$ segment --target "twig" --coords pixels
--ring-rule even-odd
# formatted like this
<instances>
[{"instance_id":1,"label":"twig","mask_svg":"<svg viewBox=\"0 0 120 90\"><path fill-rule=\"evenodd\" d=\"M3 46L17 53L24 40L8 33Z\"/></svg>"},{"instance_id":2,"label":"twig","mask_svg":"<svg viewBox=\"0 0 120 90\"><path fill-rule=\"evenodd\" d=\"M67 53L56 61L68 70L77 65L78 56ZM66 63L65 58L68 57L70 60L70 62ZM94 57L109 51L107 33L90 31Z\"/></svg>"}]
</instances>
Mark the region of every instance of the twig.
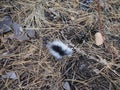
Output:
<instances>
[{"instance_id":1,"label":"twig","mask_svg":"<svg viewBox=\"0 0 120 90\"><path fill-rule=\"evenodd\" d=\"M101 16L100 11L101 11L100 7L101 9L100 4L100 0L96 0L97 4L97 8L98 16L98 22L99 26L98 24L99 28L99 31L102 35L104 39L104 43L105 47L112 56L112 59L116 57L117 56L115 52L111 46L110 45L105 34L104 33L103 26L102 28L103 25L101 20Z\"/></svg>"}]
</instances>

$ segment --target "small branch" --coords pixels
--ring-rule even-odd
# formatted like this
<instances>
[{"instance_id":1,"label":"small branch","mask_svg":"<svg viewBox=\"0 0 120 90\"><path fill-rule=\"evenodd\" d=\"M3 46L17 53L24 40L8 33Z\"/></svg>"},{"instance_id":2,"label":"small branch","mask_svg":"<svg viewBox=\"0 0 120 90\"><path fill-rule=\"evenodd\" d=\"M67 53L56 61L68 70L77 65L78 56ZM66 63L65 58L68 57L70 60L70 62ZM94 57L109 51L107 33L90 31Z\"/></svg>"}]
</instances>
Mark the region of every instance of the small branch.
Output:
<instances>
[{"instance_id":1,"label":"small branch","mask_svg":"<svg viewBox=\"0 0 120 90\"><path fill-rule=\"evenodd\" d=\"M117 56L115 52L111 46L110 45L105 34L104 33L103 26L101 18L101 9L100 0L96 0L97 6L98 18L98 22L99 26L98 24L99 28L99 31L102 35L104 40L104 44L109 53L113 54L112 55L112 58L115 58Z\"/></svg>"},{"instance_id":2,"label":"small branch","mask_svg":"<svg viewBox=\"0 0 120 90\"><path fill-rule=\"evenodd\" d=\"M98 19L99 27L99 31L104 37L104 34L102 24L100 10L101 12L100 7L100 0L98 0L98 4L97 2L98 6L97 4L98 11L97 9L98 13Z\"/></svg>"}]
</instances>

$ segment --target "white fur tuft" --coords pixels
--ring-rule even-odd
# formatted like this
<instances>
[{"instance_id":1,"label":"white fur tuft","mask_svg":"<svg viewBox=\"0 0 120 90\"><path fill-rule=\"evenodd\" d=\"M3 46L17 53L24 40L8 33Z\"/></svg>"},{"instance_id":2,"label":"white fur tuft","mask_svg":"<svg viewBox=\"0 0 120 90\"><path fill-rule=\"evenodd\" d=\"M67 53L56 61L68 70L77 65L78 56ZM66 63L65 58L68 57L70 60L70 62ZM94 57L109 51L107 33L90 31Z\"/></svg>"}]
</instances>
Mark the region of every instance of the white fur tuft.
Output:
<instances>
[{"instance_id":1,"label":"white fur tuft","mask_svg":"<svg viewBox=\"0 0 120 90\"><path fill-rule=\"evenodd\" d=\"M72 50L71 48L70 48L62 42L58 40L56 40L52 42L49 42L47 46L50 52L55 58L60 59L63 57L59 54L59 52L54 51L51 47L54 45L56 45L62 48L63 52L64 50L66 54L67 52L67 55L71 56L73 51Z\"/></svg>"}]
</instances>

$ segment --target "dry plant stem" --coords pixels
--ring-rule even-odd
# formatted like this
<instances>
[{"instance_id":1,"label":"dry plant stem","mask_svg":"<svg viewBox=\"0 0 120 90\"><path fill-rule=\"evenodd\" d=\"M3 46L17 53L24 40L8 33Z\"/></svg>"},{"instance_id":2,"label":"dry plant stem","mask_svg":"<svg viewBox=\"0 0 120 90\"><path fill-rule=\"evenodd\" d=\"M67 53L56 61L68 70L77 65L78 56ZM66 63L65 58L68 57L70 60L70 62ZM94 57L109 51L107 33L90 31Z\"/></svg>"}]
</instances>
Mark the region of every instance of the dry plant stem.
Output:
<instances>
[{"instance_id":1,"label":"dry plant stem","mask_svg":"<svg viewBox=\"0 0 120 90\"><path fill-rule=\"evenodd\" d=\"M115 53L111 46L110 45L105 34L104 33L102 25L103 25L101 19L101 14L100 13L101 9L100 11L101 6L100 8L101 4L100 6L100 0L96 0L97 4L97 6L98 10L97 8L98 15L98 19L99 31L102 35L104 39L104 44L109 53L112 55L112 59L113 59L118 55L115 55Z\"/></svg>"},{"instance_id":2,"label":"dry plant stem","mask_svg":"<svg viewBox=\"0 0 120 90\"><path fill-rule=\"evenodd\" d=\"M98 19L99 27L99 31L104 37L104 32L103 31L101 18L100 9L100 0L98 0L97 5L98 3L98 11L97 9L98 13Z\"/></svg>"}]
</instances>

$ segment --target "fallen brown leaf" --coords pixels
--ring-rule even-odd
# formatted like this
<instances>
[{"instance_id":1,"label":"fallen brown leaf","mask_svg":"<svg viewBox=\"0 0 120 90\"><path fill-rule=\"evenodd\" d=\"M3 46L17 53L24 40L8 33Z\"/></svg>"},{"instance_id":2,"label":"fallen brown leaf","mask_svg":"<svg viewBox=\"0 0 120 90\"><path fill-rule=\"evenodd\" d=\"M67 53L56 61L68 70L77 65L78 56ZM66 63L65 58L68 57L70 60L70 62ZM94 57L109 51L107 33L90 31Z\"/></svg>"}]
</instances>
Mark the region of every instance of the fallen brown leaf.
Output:
<instances>
[{"instance_id":1,"label":"fallen brown leaf","mask_svg":"<svg viewBox=\"0 0 120 90\"><path fill-rule=\"evenodd\" d=\"M95 42L97 46L98 44L98 46L103 44L104 42L104 40L102 34L99 32L98 31L95 35Z\"/></svg>"}]
</instances>

